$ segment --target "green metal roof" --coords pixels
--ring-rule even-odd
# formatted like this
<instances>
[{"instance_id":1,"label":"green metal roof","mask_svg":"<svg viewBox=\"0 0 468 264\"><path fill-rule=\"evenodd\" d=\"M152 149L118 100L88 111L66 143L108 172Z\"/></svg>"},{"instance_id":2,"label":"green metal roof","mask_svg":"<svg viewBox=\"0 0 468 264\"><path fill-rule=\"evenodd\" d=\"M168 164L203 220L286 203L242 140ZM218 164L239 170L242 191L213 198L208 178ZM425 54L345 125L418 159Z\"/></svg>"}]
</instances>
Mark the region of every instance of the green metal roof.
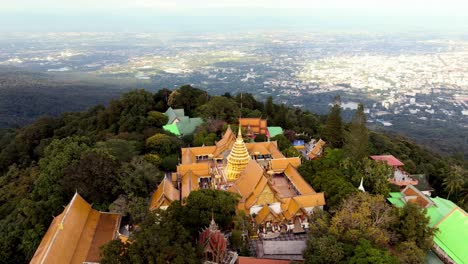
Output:
<instances>
[{"instance_id":1,"label":"green metal roof","mask_svg":"<svg viewBox=\"0 0 468 264\"><path fill-rule=\"evenodd\" d=\"M269 126L271 127L267 127L269 135L271 136L269 137L273 137L280 134L283 134L283 130L282 127L276 126Z\"/></svg>"},{"instance_id":2,"label":"green metal roof","mask_svg":"<svg viewBox=\"0 0 468 264\"><path fill-rule=\"evenodd\" d=\"M430 226L432 227L434 226L448 214L449 214L452 209L456 207L457 207L454 203L449 200L444 199L439 197L434 197L436 198L430 198L434 203L435 204L427 209L427 214L430 218Z\"/></svg>"},{"instance_id":3,"label":"green metal roof","mask_svg":"<svg viewBox=\"0 0 468 264\"><path fill-rule=\"evenodd\" d=\"M168 117L168 123L166 124L172 124L175 119L178 118L180 119L181 118L185 116L184 111L184 109L172 109L170 106L164 114Z\"/></svg>"},{"instance_id":4,"label":"green metal roof","mask_svg":"<svg viewBox=\"0 0 468 264\"><path fill-rule=\"evenodd\" d=\"M441 249L457 263L464 263L468 264L468 250L466 250L468 246L468 218L466 212L465 212L450 200L445 199L438 197L430 198L434 204L426 210L430 220L429 226L436 227L439 229L435 235L433 240ZM404 206L405 204L402 193L392 192L387 199L393 205L400 208Z\"/></svg>"},{"instance_id":5,"label":"green metal roof","mask_svg":"<svg viewBox=\"0 0 468 264\"><path fill-rule=\"evenodd\" d=\"M163 129L176 135L179 136L181 135L177 126L177 123L173 124L171 124L163 126Z\"/></svg>"},{"instance_id":6,"label":"green metal roof","mask_svg":"<svg viewBox=\"0 0 468 264\"><path fill-rule=\"evenodd\" d=\"M403 196L404 195L400 192L390 192L390 196L394 198L402 198Z\"/></svg>"},{"instance_id":7,"label":"green metal roof","mask_svg":"<svg viewBox=\"0 0 468 264\"><path fill-rule=\"evenodd\" d=\"M203 120L200 118L185 118L180 121L176 123L180 134L184 135L188 135L193 134L197 127L203 123Z\"/></svg>"},{"instance_id":8,"label":"green metal roof","mask_svg":"<svg viewBox=\"0 0 468 264\"><path fill-rule=\"evenodd\" d=\"M388 201L395 206L399 208L404 207L405 203L399 198L390 197L386 199L388 200Z\"/></svg>"},{"instance_id":9,"label":"green metal roof","mask_svg":"<svg viewBox=\"0 0 468 264\"><path fill-rule=\"evenodd\" d=\"M439 230L436 234L434 238L434 242L448 255L458 264L464 263L468 263L468 218L465 212L461 209L457 207L441 222L437 226Z\"/></svg>"}]
</instances>

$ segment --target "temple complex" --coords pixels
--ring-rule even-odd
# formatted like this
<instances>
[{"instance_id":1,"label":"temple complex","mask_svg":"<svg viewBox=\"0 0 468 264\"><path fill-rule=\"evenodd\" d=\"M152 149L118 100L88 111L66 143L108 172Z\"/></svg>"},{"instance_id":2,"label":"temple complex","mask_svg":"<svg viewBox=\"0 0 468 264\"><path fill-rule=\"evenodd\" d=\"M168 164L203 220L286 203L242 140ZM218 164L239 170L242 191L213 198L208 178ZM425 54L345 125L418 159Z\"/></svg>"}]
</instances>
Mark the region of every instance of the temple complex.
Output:
<instances>
[{"instance_id":1,"label":"temple complex","mask_svg":"<svg viewBox=\"0 0 468 264\"><path fill-rule=\"evenodd\" d=\"M373 155L375 156L370 156L370 158L378 162L384 162L388 165L392 167L394 172L388 180L390 183L399 186L403 188L408 185L416 185L418 184L418 180L410 176L402 167L405 164L399 160L392 155Z\"/></svg>"},{"instance_id":2,"label":"temple complex","mask_svg":"<svg viewBox=\"0 0 468 264\"><path fill-rule=\"evenodd\" d=\"M85 263L99 263L100 259L100 247L112 240L120 237L119 230L121 218L120 214L102 212L92 209L91 205L84 200L77 192L61 214L55 217L36 251L30 263L74 263L78 264Z\"/></svg>"},{"instance_id":3,"label":"temple complex","mask_svg":"<svg viewBox=\"0 0 468 264\"><path fill-rule=\"evenodd\" d=\"M324 194L316 192L302 177L296 169L301 163L300 157L287 158L280 152L275 141L271 142L265 142L245 143L242 137L240 126L236 137L229 126L221 139L213 146L182 148L181 162L177 167L177 171L171 174L171 179L165 178L157 188L152 197L150 206L150 210L165 209L172 201L181 200L189 195L191 191L210 188L227 191L239 194L241 198L237 206L237 211L243 211L251 215L260 232L264 234L278 232L304 232L304 228L308 229L307 216L315 208L322 208L325 203Z\"/></svg>"}]
</instances>

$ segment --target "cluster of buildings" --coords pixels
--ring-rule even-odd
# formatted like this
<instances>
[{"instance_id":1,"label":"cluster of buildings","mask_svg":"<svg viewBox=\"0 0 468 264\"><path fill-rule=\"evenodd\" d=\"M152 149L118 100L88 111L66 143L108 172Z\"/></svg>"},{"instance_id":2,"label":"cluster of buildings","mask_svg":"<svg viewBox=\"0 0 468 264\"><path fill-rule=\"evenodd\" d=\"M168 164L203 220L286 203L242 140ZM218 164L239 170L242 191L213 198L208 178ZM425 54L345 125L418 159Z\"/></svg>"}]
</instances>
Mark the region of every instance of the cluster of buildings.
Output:
<instances>
[{"instance_id":1,"label":"cluster of buildings","mask_svg":"<svg viewBox=\"0 0 468 264\"><path fill-rule=\"evenodd\" d=\"M185 198L193 191L203 189L217 189L239 194L241 198L237 206L238 211L244 211L254 219L259 235L264 236L273 236L287 230L289 224L291 231L295 227L297 232L303 232L303 223L307 221L307 216L315 207L322 208L325 203L324 193L317 193L302 177L296 169L301 163L300 157L287 158L280 152L275 141L247 143L243 140L240 128L237 135L228 127L221 140L213 146L207 146L187 148L182 149L181 163L177 167L177 171L173 173L170 178L165 178L154 193L151 200L150 209L165 209L171 202Z\"/></svg>"},{"instance_id":2,"label":"cluster of buildings","mask_svg":"<svg viewBox=\"0 0 468 264\"><path fill-rule=\"evenodd\" d=\"M309 227L308 217L316 207L322 209L325 204L324 193L315 191L296 170L301 164L301 157L286 158L279 150L276 141L245 143L242 135L240 125L236 135L229 126L222 138L213 146L209 146L182 148L181 160L175 172L167 175L157 187L150 200L149 210L165 210L173 201L182 201L193 191L204 189L213 189L236 193L240 198L236 208L238 212L242 211L251 216L253 228L256 232L251 243L257 257L262 259L242 258L229 249L227 239L212 219L210 226L201 231L198 241L203 248L206 263L260 263L266 259L302 260L302 251L306 248L307 235L305 234ZM123 225L120 214L95 211L77 192L62 213L54 218L30 263L99 263L99 248L112 239L127 240L129 234L128 225ZM468 222L467 213L450 201L439 197L430 197L431 188L421 175L411 175L404 171L402 162L390 154L369 157L377 162L383 162L392 167L393 171L389 178L389 182L400 187L401 192L392 192L387 201L397 207L402 207L407 203L414 203L427 210L431 227L437 227L438 231L434 238L433 252L445 263L468 263L468 255L465 247L468 236ZM312 143L295 142L295 146L306 158L315 159L322 153L325 142L321 140ZM247 135L251 137L269 132L265 121L250 119L240 120L241 124L247 125ZM166 112L173 125L187 120L182 111L170 109ZM360 190L365 191L361 182Z\"/></svg>"},{"instance_id":3,"label":"cluster of buildings","mask_svg":"<svg viewBox=\"0 0 468 264\"><path fill-rule=\"evenodd\" d=\"M383 155L381 156L371 156L372 159L380 162L384 162L393 168L393 175L389 178L389 182L400 187L400 192L391 192L387 200L393 205L400 208L404 206L408 203L413 203L428 210L426 214L430 220L429 226L438 229L434 237L432 250L443 263L468 263L468 252L466 249L468 238L468 213L451 201L440 197L431 197L432 188L427 183L424 177L420 175L409 175L402 167L404 164L392 155Z\"/></svg>"}]
</instances>

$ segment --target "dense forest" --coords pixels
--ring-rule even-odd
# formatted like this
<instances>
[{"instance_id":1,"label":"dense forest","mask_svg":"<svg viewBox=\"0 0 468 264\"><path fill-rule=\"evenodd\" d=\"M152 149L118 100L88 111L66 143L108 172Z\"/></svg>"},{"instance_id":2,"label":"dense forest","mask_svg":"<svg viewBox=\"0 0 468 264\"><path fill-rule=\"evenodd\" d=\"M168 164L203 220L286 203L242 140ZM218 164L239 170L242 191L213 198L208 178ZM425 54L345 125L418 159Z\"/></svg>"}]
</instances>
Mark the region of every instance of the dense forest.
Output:
<instances>
[{"instance_id":1,"label":"dense forest","mask_svg":"<svg viewBox=\"0 0 468 264\"><path fill-rule=\"evenodd\" d=\"M106 84L94 82L77 81L76 78L60 79L48 74L32 72L5 67L0 67L0 128L21 127L31 123L41 116L58 116L64 112L72 112L81 111L95 105L102 104L106 104L112 99L117 98L123 93L124 87L107 83Z\"/></svg>"},{"instance_id":2,"label":"dense forest","mask_svg":"<svg viewBox=\"0 0 468 264\"><path fill-rule=\"evenodd\" d=\"M303 110L273 103L271 96L264 102L257 101L252 94L211 96L204 91L190 86L183 86L174 90L162 89L155 93L142 90L133 90L110 102L107 106L97 105L86 111L65 113L56 118L44 117L23 128L2 130L0 134L0 263L25 263L32 257L53 216L58 215L77 191L98 210L118 210L140 226L132 235L130 244L113 241L104 247L102 263L199 263L201 255L195 241L198 231L209 224L212 212L222 229L231 231L231 246L238 249L241 254L248 255L248 250L239 235L249 226L247 216L234 214L237 197L223 191L207 190L192 192L184 205L174 202L165 212L151 213L147 209L151 194L162 179L165 171L174 171L179 159L181 147L190 146L213 145L221 136L228 124L236 125L238 116L267 118L269 125L284 127L284 135L275 136L280 150L288 156L298 156L291 143L295 139L323 138L328 142L324 157L315 161L304 161L299 171L316 190L325 192L327 204L325 211L314 213L312 221L319 223L310 233L317 239L311 239L304 255L307 263L319 263L325 259L330 263L395 263L419 263L428 248L434 231L427 226L427 219L419 209L409 206L398 210L384 202L391 188L386 180L389 167L369 161L369 154L392 154L405 163L405 170L411 173L426 174L437 196L448 197L466 210L468 202L466 161L440 156L404 138L370 131L365 126L365 116L361 106L350 123L342 122L339 102L332 107L328 116L319 116ZM201 117L206 121L193 136L178 137L163 130L167 117L162 114L169 107L184 108L187 115ZM360 178L365 178L364 183L367 193L357 193ZM348 226L357 220L363 223L358 226ZM351 210L357 219L349 219ZM379 221L369 221L378 217Z\"/></svg>"}]
</instances>

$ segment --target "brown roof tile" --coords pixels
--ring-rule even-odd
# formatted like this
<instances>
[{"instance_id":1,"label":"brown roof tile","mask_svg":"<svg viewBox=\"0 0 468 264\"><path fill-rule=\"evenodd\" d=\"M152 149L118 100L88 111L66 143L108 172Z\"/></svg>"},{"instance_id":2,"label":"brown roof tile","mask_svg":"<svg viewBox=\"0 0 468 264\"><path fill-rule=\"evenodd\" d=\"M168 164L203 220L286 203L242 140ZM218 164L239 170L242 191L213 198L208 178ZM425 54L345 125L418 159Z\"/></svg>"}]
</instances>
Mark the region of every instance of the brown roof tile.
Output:
<instances>
[{"instance_id":1,"label":"brown roof tile","mask_svg":"<svg viewBox=\"0 0 468 264\"><path fill-rule=\"evenodd\" d=\"M76 193L69 204L65 208L64 212L54 219L35 253L30 263L68 263L99 262L99 248L105 243L116 237L117 234L121 216L118 214L102 213L95 210L77 193Z\"/></svg>"},{"instance_id":2,"label":"brown roof tile","mask_svg":"<svg viewBox=\"0 0 468 264\"><path fill-rule=\"evenodd\" d=\"M179 192L169 180L165 177L161 183L158 186L156 190L153 194L151 198L150 205L150 210L153 210L158 209L162 206L168 205L170 203L176 200L179 200Z\"/></svg>"},{"instance_id":3,"label":"brown roof tile","mask_svg":"<svg viewBox=\"0 0 468 264\"><path fill-rule=\"evenodd\" d=\"M325 205L325 202L324 193L314 193L312 194L302 195L294 197L293 198L294 200L298 202L298 203L301 207L302 208L310 207L321 206Z\"/></svg>"},{"instance_id":4,"label":"brown roof tile","mask_svg":"<svg viewBox=\"0 0 468 264\"><path fill-rule=\"evenodd\" d=\"M284 171L290 163L293 167L298 168L301 164L301 159L298 157L293 157L291 158L286 158L272 159L271 162L271 169L277 173L280 173Z\"/></svg>"},{"instance_id":5,"label":"brown roof tile","mask_svg":"<svg viewBox=\"0 0 468 264\"><path fill-rule=\"evenodd\" d=\"M293 185L299 192L302 195L315 193L314 189L306 182L296 169L292 165L288 165L286 169L284 171L285 176L289 178L289 179Z\"/></svg>"}]
</instances>

